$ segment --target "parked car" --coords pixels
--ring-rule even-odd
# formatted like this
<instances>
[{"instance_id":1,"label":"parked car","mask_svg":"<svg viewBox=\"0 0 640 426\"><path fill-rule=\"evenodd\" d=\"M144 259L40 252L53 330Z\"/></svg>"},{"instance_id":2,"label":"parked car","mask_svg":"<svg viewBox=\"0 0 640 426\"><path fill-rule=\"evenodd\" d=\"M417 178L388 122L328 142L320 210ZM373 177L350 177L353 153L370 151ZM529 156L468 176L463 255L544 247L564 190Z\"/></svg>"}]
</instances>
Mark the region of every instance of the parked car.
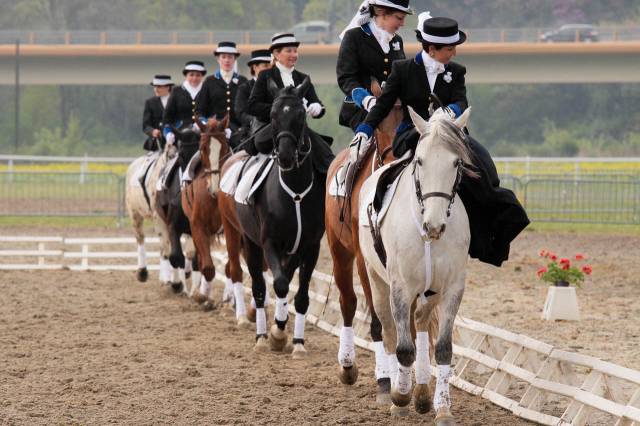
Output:
<instances>
[{"instance_id":1,"label":"parked car","mask_svg":"<svg viewBox=\"0 0 640 426\"><path fill-rule=\"evenodd\" d=\"M570 24L568 25L564 25L555 30L544 33L540 37L541 42L595 42L599 41L599 35L595 28L591 25L583 24Z\"/></svg>"},{"instance_id":2,"label":"parked car","mask_svg":"<svg viewBox=\"0 0 640 426\"><path fill-rule=\"evenodd\" d=\"M311 44L332 43L332 38L330 32L330 23L325 21L309 21L300 23L291 28L289 31L294 33L299 42Z\"/></svg>"}]
</instances>

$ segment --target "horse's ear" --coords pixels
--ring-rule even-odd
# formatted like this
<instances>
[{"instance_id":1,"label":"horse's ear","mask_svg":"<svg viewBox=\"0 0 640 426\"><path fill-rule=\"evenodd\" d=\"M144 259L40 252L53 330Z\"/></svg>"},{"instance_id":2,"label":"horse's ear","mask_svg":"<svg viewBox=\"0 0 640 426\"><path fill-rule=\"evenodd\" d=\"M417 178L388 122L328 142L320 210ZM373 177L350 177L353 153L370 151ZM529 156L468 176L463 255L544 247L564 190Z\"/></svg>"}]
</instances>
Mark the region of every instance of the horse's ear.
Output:
<instances>
[{"instance_id":1,"label":"horse's ear","mask_svg":"<svg viewBox=\"0 0 640 426\"><path fill-rule=\"evenodd\" d=\"M426 135L429 131L429 125L428 121L424 120L411 106L407 106L412 120L416 128L421 135Z\"/></svg>"},{"instance_id":2,"label":"horse's ear","mask_svg":"<svg viewBox=\"0 0 640 426\"><path fill-rule=\"evenodd\" d=\"M472 107L468 107L461 116L456 119L454 123L455 123L455 125L461 129L465 128L467 126L471 111Z\"/></svg>"},{"instance_id":3,"label":"horse's ear","mask_svg":"<svg viewBox=\"0 0 640 426\"><path fill-rule=\"evenodd\" d=\"M302 98L305 96L311 85L311 82L309 76L306 76L302 83L296 87L295 92L296 96L300 97L298 98Z\"/></svg>"},{"instance_id":4,"label":"horse's ear","mask_svg":"<svg viewBox=\"0 0 640 426\"><path fill-rule=\"evenodd\" d=\"M272 78L269 78L267 84L267 88L271 95L274 99L278 96L280 89Z\"/></svg>"},{"instance_id":5,"label":"horse's ear","mask_svg":"<svg viewBox=\"0 0 640 426\"><path fill-rule=\"evenodd\" d=\"M229 114L226 114L223 120L219 122L218 123L218 130L223 130L229 127L229 125L230 119Z\"/></svg>"},{"instance_id":6,"label":"horse's ear","mask_svg":"<svg viewBox=\"0 0 640 426\"><path fill-rule=\"evenodd\" d=\"M200 119L200 115L196 113L194 117L196 126L199 128L201 133L205 133L206 129L206 126L202 123Z\"/></svg>"}]
</instances>

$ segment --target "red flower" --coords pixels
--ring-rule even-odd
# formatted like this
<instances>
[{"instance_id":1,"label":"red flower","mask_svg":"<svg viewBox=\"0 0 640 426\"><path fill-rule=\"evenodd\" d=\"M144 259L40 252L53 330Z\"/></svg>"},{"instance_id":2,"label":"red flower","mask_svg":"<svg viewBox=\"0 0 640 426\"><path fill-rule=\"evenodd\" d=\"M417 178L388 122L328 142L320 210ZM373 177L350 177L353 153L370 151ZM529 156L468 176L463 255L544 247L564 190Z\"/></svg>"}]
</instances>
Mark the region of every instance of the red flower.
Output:
<instances>
[{"instance_id":1,"label":"red flower","mask_svg":"<svg viewBox=\"0 0 640 426\"><path fill-rule=\"evenodd\" d=\"M542 275L548 271L549 270L545 267L541 267L536 273L538 278L541 278Z\"/></svg>"},{"instance_id":2,"label":"red flower","mask_svg":"<svg viewBox=\"0 0 640 426\"><path fill-rule=\"evenodd\" d=\"M592 272L592 266L590 265L584 265L582 268L582 272L586 274L586 275L590 275Z\"/></svg>"},{"instance_id":3,"label":"red flower","mask_svg":"<svg viewBox=\"0 0 640 426\"><path fill-rule=\"evenodd\" d=\"M560 264L561 265L565 265L570 266L570 260L566 258L562 258L562 260L561 258L559 262Z\"/></svg>"},{"instance_id":4,"label":"red flower","mask_svg":"<svg viewBox=\"0 0 640 426\"><path fill-rule=\"evenodd\" d=\"M575 260L580 261L585 259L585 256L582 254L579 253L575 255Z\"/></svg>"},{"instance_id":5,"label":"red flower","mask_svg":"<svg viewBox=\"0 0 640 426\"><path fill-rule=\"evenodd\" d=\"M564 270L569 270L570 268L570 264L568 263L561 263L561 269Z\"/></svg>"},{"instance_id":6,"label":"red flower","mask_svg":"<svg viewBox=\"0 0 640 426\"><path fill-rule=\"evenodd\" d=\"M552 261L556 261L558 259L557 255L556 255L552 253L548 253L549 256Z\"/></svg>"},{"instance_id":7,"label":"red flower","mask_svg":"<svg viewBox=\"0 0 640 426\"><path fill-rule=\"evenodd\" d=\"M547 253L547 251L543 249L543 250L540 251L539 254L540 257L546 257Z\"/></svg>"}]
</instances>

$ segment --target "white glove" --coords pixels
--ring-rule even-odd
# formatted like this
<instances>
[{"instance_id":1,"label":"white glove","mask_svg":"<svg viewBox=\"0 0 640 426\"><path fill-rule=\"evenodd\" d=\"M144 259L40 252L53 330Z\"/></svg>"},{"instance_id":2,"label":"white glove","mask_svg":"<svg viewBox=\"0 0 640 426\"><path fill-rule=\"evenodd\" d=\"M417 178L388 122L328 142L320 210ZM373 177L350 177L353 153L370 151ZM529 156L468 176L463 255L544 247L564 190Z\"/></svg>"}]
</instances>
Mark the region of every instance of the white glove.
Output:
<instances>
[{"instance_id":1,"label":"white glove","mask_svg":"<svg viewBox=\"0 0 640 426\"><path fill-rule=\"evenodd\" d=\"M200 133L200 129L196 123L193 123L192 128L193 131L197 133Z\"/></svg>"},{"instance_id":2,"label":"white glove","mask_svg":"<svg viewBox=\"0 0 640 426\"><path fill-rule=\"evenodd\" d=\"M230 128L225 128L225 131L224 129L226 139L229 140L231 138L232 132Z\"/></svg>"},{"instance_id":3,"label":"white glove","mask_svg":"<svg viewBox=\"0 0 640 426\"><path fill-rule=\"evenodd\" d=\"M368 137L366 133L360 132L355 135L350 144L349 149L349 158L351 163L354 163L360 155L362 155L366 150L370 142L370 138Z\"/></svg>"},{"instance_id":4,"label":"white glove","mask_svg":"<svg viewBox=\"0 0 640 426\"><path fill-rule=\"evenodd\" d=\"M303 97L303 105L305 109L306 111L309 104L307 99Z\"/></svg>"},{"instance_id":5,"label":"white glove","mask_svg":"<svg viewBox=\"0 0 640 426\"><path fill-rule=\"evenodd\" d=\"M313 118L315 118L319 116L322 112L323 108L321 104L317 103L313 103L308 106L306 110L307 114Z\"/></svg>"},{"instance_id":6,"label":"white glove","mask_svg":"<svg viewBox=\"0 0 640 426\"><path fill-rule=\"evenodd\" d=\"M366 97L365 97L362 103L364 109L368 112L376 105L377 99L376 97L372 96L368 96Z\"/></svg>"},{"instance_id":7,"label":"white glove","mask_svg":"<svg viewBox=\"0 0 640 426\"><path fill-rule=\"evenodd\" d=\"M174 145L175 143L175 135L173 132L169 132L166 136L165 138L167 145Z\"/></svg>"}]
</instances>

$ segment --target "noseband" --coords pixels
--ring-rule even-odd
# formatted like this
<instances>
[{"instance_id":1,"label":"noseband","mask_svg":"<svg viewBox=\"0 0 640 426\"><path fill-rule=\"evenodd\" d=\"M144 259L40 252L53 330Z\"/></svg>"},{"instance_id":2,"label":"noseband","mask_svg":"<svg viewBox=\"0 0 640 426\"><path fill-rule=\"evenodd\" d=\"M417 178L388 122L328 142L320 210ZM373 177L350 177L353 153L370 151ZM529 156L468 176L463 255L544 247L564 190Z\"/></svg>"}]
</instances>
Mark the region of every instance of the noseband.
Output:
<instances>
[{"instance_id":1,"label":"noseband","mask_svg":"<svg viewBox=\"0 0 640 426\"><path fill-rule=\"evenodd\" d=\"M289 171L295 168L299 168L307 158L311 152L311 143L309 140L309 145L307 150L303 149L305 130L307 125L303 125L300 135L296 135L292 132L288 130L284 130L277 133L274 139L274 143L273 158L275 159L276 163L282 171ZM294 166L289 168L283 168L279 160L279 148L280 140L286 137L290 138L296 142L295 161ZM300 101L300 99L296 96L291 95L289 96L280 96L277 100L290 99L294 99ZM276 130L275 120L272 120L272 128Z\"/></svg>"},{"instance_id":2,"label":"noseband","mask_svg":"<svg viewBox=\"0 0 640 426\"><path fill-rule=\"evenodd\" d=\"M424 204L428 198L446 198L449 202L446 213L447 217L450 217L452 207L462 179L463 171L463 162L460 158L456 162L456 178L451 193L449 194L441 192L431 192L423 195L421 185L419 179L417 166L421 166L423 161L416 157L413 161L413 168L412 173L416 196L421 209L421 215L424 214L425 207Z\"/></svg>"}]
</instances>

